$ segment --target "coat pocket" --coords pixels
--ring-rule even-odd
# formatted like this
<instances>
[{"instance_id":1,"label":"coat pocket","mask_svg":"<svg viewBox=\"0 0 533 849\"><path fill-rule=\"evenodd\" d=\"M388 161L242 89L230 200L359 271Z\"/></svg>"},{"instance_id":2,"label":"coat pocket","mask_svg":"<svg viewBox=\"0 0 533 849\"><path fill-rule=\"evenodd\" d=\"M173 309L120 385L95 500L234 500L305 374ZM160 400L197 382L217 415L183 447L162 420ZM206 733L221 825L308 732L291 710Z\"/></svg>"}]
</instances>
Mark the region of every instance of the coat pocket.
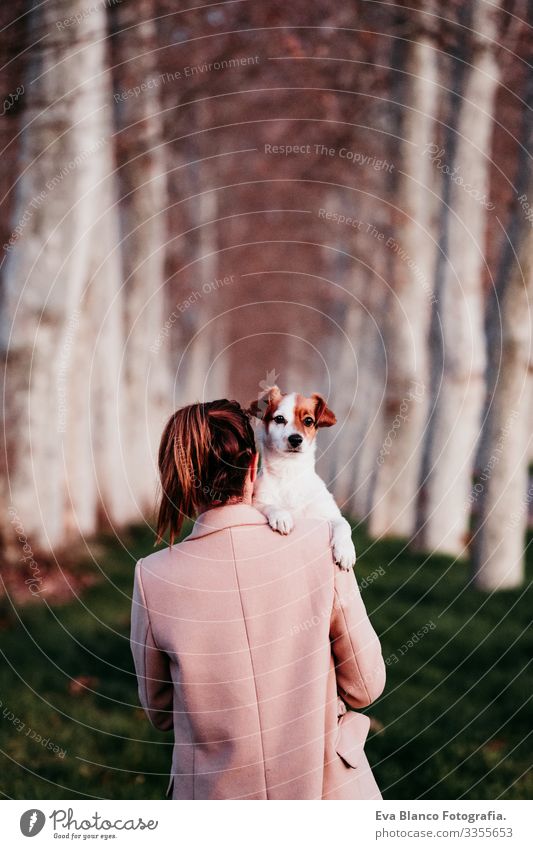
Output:
<instances>
[{"instance_id":1,"label":"coat pocket","mask_svg":"<svg viewBox=\"0 0 533 849\"><path fill-rule=\"evenodd\" d=\"M370 726L370 720L368 716L354 711L349 711L341 717L338 724L338 733L335 748L337 753L347 765L356 768L359 764L364 751L364 747Z\"/></svg>"}]
</instances>

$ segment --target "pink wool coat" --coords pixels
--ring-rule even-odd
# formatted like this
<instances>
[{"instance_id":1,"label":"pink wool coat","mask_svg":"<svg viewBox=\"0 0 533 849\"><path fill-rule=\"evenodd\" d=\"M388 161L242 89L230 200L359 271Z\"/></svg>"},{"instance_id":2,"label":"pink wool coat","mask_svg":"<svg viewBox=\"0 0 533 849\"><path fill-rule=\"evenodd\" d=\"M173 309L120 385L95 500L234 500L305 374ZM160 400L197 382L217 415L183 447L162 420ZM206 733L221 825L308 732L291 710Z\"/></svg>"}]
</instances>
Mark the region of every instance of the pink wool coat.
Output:
<instances>
[{"instance_id":1,"label":"pink wool coat","mask_svg":"<svg viewBox=\"0 0 533 849\"><path fill-rule=\"evenodd\" d=\"M381 799L363 749L370 722L365 715L349 711L338 721L337 693L354 709L369 705L384 690L385 674L379 641L368 619L353 572L341 571L331 557L329 523L303 519L288 537L272 531L261 513L248 504L232 504L208 510L198 518L190 535L178 545L154 553L137 563L132 609L131 645L139 684L140 700L151 722L160 730L175 730L170 786L166 794L175 799Z\"/></svg>"}]
</instances>

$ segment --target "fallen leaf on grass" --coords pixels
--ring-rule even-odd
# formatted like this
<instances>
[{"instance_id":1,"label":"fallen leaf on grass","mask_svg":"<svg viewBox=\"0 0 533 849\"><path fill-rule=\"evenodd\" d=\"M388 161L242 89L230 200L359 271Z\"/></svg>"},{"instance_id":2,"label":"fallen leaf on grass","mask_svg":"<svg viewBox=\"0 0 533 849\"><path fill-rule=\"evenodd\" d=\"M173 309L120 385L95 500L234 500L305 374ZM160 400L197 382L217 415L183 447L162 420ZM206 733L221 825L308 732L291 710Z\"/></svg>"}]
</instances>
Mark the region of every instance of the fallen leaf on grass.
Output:
<instances>
[{"instance_id":1,"label":"fallen leaf on grass","mask_svg":"<svg viewBox=\"0 0 533 849\"><path fill-rule=\"evenodd\" d=\"M99 683L99 679L93 676L87 675L81 675L74 678L69 682L68 689L69 693L73 696L78 696L86 694L88 691L95 690Z\"/></svg>"}]
</instances>

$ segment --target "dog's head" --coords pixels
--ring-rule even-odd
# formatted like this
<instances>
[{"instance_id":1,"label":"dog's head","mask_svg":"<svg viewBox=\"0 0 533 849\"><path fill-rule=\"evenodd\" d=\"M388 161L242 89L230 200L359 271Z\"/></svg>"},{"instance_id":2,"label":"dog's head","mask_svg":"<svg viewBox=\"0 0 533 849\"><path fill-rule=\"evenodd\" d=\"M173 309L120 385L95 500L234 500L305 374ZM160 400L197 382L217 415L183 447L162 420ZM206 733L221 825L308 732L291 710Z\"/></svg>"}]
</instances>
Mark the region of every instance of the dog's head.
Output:
<instances>
[{"instance_id":1,"label":"dog's head","mask_svg":"<svg viewBox=\"0 0 533 849\"><path fill-rule=\"evenodd\" d=\"M336 417L328 407L324 398L316 392L309 397L296 393L283 394L276 385L269 388L257 399L250 404L249 412L261 421L260 439L265 449L289 455L303 454L314 450L315 439L318 428L333 426L336 422Z\"/></svg>"}]
</instances>

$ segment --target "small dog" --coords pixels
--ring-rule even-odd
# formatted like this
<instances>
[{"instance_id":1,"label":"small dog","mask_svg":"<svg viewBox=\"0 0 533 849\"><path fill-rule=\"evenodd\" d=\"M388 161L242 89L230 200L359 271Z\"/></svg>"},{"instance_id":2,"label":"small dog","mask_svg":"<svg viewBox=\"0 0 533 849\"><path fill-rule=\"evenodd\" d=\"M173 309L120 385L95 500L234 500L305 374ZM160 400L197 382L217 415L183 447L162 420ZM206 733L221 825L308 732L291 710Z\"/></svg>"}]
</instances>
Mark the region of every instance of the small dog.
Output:
<instances>
[{"instance_id":1,"label":"small dog","mask_svg":"<svg viewBox=\"0 0 533 849\"><path fill-rule=\"evenodd\" d=\"M355 565L356 557L349 523L344 519L333 497L322 480L315 472L315 440L318 428L333 426L337 420L321 395L314 393L309 398L297 393L282 394L277 386L273 386L250 405L249 412L260 420L259 439L261 450L261 469L254 486L253 503L266 517L271 527L282 534L289 534L294 527L294 515L330 520L332 524L332 548L335 561L343 569L349 571Z\"/></svg>"}]
</instances>

